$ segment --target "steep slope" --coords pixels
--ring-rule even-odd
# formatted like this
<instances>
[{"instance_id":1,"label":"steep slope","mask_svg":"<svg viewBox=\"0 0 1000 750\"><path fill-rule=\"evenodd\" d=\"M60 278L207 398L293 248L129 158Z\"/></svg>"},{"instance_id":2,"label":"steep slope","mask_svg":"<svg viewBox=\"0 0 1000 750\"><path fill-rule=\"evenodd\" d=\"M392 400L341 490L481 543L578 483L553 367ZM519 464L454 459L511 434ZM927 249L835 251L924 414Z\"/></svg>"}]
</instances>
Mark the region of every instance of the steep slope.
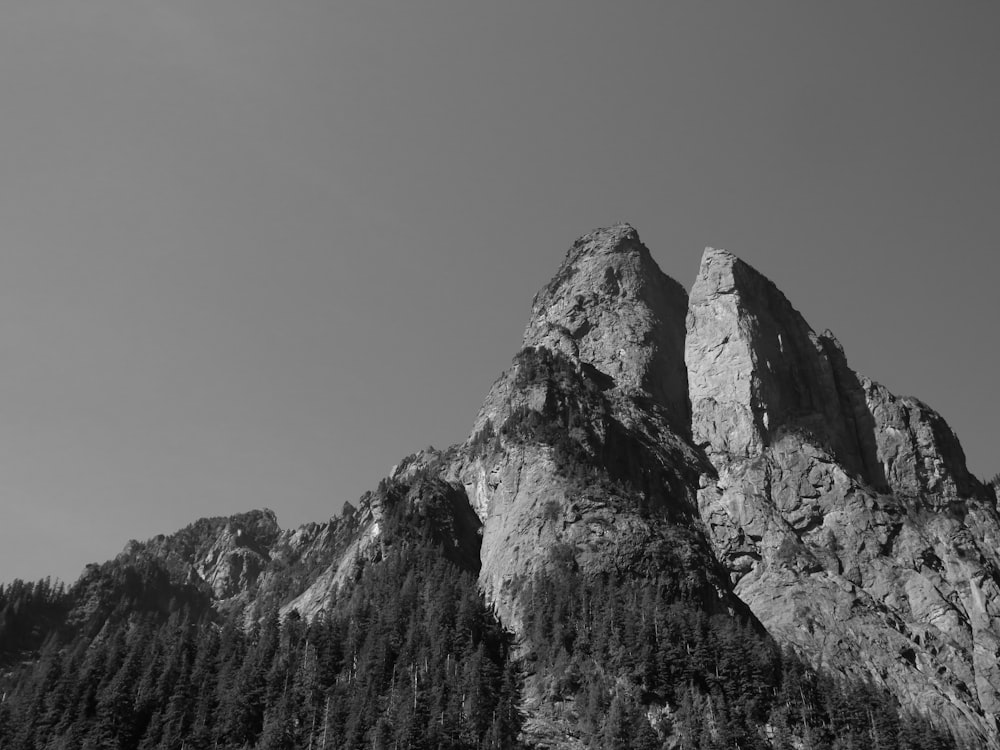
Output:
<instances>
[{"instance_id":1,"label":"steep slope","mask_svg":"<svg viewBox=\"0 0 1000 750\"><path fill-rule=\"evenodd\" d=\"M361 498L358 509L349 509L342 524L330 530L339 535L339 540L322 559L327 563L322 569L313 568L313 575L300 578L306 586L289 587L279 575L267 581L265 587L283 600L282 613L296 610L304 617L311 618L329 606L336 591L359 576L365 566L382 560L392 549L416 540L430 544L440 550L445 558L474 575L478 573L480 566L480 522L461 487L447 482L440 477L448 465L449 455L430 448L404 459L378 487ZM286 544L285 558L295 559L297 537L301 531L291 535ZM298 594L293 598L288 595L293 591Z\"/></svg>"},{"instance_id":2,"label":"steep slope","mask_svg":"<svg viewBox=\"0 0 1000 750\"><path fill-rule=\"evenodd\" d=\"M231 516L201 519L171 535L159 535L144 542L130 541L116 559L87 571L86 579L103 570L105 577L119 570L153 565L162 572L165 585L196 590L217 613L234 616L249 625L273 607L285 615L297 610L299 615L310 619L329 606L339 588L356 579L366 565L380 561L392 548L416 542L428 543L439 548L445 558L475 575L479 570L480 523L460 485L450 484L440 478L452 455L429 448L405 458L375 490L363 494L356 506L346 503L341 515L322 523L310 523L282 531L272 510L256 510Z\"/></svg>"},{"instance_id":3,"label":"steep slope","mask_svg":"<svg viewBox=\"0 0 1000 750\"><path fill-rule=\"evenodd\" d=\"M381 558L356 558L356 569L343 584L326 593L328 609L306 620L292 610L281 618L272 603L249 622L242 621L232 598L216 601L212 611L206 582L179 586L170 577L190 562L181 555L211 549L235 536L240 520L270 515L256 512L232 519L207 519L171 536L136 545L108 564L90 567L68 595L43 583L0 588L0 747L11 750L46 748L269 748L514 747L521 727L519 665L512 655L510 634L502 628L478 591L475 574L451 560L469 560L468 549L441 549L446 528L474 540L476 532L452 527L439 479L415 477L407 488L397 482L382 483ZM257 588L255 606L267 595L265 587Z\"/></svg>"},{"instance_id":4,"label":"steep slope","mask_svg":"<svg viewBox=\"0 0 1000 750\"><path fill-rule=\"evenodd\" d=\"M992 496L968 473L959 443L940 415L915 399L895 397L883 387L853 373L832 334L817 335L771 282L727 252L708 249L691 293L685 355L690 383L693 440L704 449L715 470L703 476L697 500L718 557L730 570L736 592L779 641L792 643L818 663L885 684L906 704L933 713L960 733L995 748L997 713L1000 709L1000 584L1000 523Z\"/></svg>"},{"instance_id":5,"label":"steep slope","mask_svg":"<svg viewBox=\"0 0 1000 750\"><path fill-rule=\"evenodd\" d=\"M201 519L171 535L160 535L143 543L131 541L117 559L124 562L148 557L161 561L171 572L175 579L201 584L215 600L226 600L253 590L260 576L269 563L271 548L281 534L274 512L266 509L238 514L233 516Z\"/></svg>"},{"instance_id":6,"label":"steep slope","mask_svg":"<svg viewBox=\"0 0 1000 750\"><path fill-rule=\"evenodd\" d=\"M714 560L704 537L692 524L697 514L694 489L698 476L709 468L687 441L688 403L681 320L687 305L684 290L660 271L634 229L625 224L595 231L574 243L554 279L537 294L521 351L487 396L469 440L459 449L449 476L461 482L483 524L481 586L506 620L519 627L521 619L518 590L537 573L553 569L567 560L585 570L655 570L664 566L666 556L688 577L688 589L708 606L731 607L726 579Z\"/></svg>"},{"instance_id":7,"label":"steep slope","mask_svg":"<svg viewBox=\"0 0 1000 750\"><path fill-rule=\"evenodd\" d=\"M669 418L674 431L686 432L690 418L686 372L683 358L687 296L683 287L660 270L634 228L624 223L595 231L576 240L556 274L534 298L531 317L524 334L522 348L542 347L595 370L602 379L622 394L647 395Z\"/></svg>"},{"instance_id":8,"label":"steep slope","mask_svg":"<svg viewBox=\"0 0 1000 750\"><path fill-rule=\"evenodd\" d=\"M689 410L683 346L687 293L659 270L633 228L623 224L595 231L574 243L554 278L536 295L520 352L489 392L468 440L456 449L444 478L461 486L482 522L480 587L503 621L521 637L521 653L529 662L525 694L527 742L552 748L602 747L610 735L648 742L677 730L659 714L675 697L655 667L639 681L630 660L619 658L622 642L606 639L610 601L631 601L631 615L615 625L622 639L640 620L664 634L681 631L700 616L718 612L727 623L737 617L749 638L760 636L752 616L733 594L725 569L717 563L696 514L697 478L712 468L689 441ZM660 637L649 633L645 648L655 651ZM631 729L613 730L616 720ZM677 600L678 611L666 609Z\"/></svg>"}]
</instances>

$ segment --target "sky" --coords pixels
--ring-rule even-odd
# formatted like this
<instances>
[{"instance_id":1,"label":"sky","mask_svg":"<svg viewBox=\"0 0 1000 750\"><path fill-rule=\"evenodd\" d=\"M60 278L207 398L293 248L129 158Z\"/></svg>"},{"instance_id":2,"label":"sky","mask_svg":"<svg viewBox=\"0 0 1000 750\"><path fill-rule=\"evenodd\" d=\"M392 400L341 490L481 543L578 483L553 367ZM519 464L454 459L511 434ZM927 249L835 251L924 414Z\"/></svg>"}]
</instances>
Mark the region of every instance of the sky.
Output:
<instances>
[{"instance_id":1,"label":"sky","mask_svg":"<svg viewBox=\"0 0 1000 750\"><path fill-rule=\"evenodd\" d=\"M552 276L575 237L620 220L632 222L664 271L690 288L705 246L726 247L775 281L816 330L833 329L855 369L937 408L962 439L972 471L983 478L1000 471L998 369L1000 194L1000 5L989 2L508 2L499 3L296 0L5 0L0 45L0 581L49 575L73 582L86 563L112 558L128 541L171 532L198 518L269 506L284 527L325 520L369 489L405 454L464 440L484 396L518 348L533 295Z\"/></svg>"}]
</instances>

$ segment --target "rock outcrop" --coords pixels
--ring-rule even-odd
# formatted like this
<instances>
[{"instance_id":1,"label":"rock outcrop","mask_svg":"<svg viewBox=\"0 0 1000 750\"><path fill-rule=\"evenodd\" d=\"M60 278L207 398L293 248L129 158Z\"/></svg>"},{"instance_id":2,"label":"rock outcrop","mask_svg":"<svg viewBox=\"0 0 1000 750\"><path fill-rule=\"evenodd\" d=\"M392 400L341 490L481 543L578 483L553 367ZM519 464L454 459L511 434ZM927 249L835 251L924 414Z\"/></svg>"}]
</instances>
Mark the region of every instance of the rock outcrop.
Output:
<instances>
[{"instance_id":1,"label":"rock outcrop","mask_svg":"<svg viewBox=\"0 0 1000 750\"><path fill-rule=\"evenodd\" d=\"M477 418L472 436L460 450L450 477L462 483L483 525L481 585L488 598L497 605L503 619L519 626L518 583L567 558L584 570L643 569L666 547L679 554L692 577L691 586L711 606L727 606L728 588L702 534L692 526L697 514L694 489L697 478L707 467L686 438L689 412L681 320L687 303L685 290L659 270L632 226L618 225L589 234L573 244L555 278L536 295L520 354L492 388Z\"/></svg>"},{"instance_id":2,"label":"rock outcrop","mask_svg":"<svg viewBox=\"0 0 1000 750\"><path fill-rule=\"evenodd\" d=\"M593 368L603 377L610 378L621 392L647 394L666 411L676 431L686 430L689 420L687 377L683 359L687 295L683 287L660 270L634 228L625 223L592 232L575 242L555 276L534 298L531 319L524 334L522 348L543 347Z\"/></svg>"},{"instance_id":3,"label":"rock outcrop","mask_svg":"<svg viewBox=\"0 0 1000 750\"><path fill-rule=\"evenodd\" d=\"M277 570L298 570L296 586L277 580L270 582L270 589L284 592L282 614L295 610L308 619L333 604L336 592L357 578L364 565L378 563L394 545L404 544L414 536L432 540L446 558L470 572L477 573L480 567L480 522L460 485L443 480L440 475L446 472L451 455L429 448L402 460L376 490L364 494L356 508L350 507L341 517L319 527L311 544L320 550L310 558L304 551L310 548L297 538L304 530L296 530L277 551ZM301 593L288 597L289 591Z\"/></svg>"},{"instance_id":4,"label":"rock outcrop","mask_svg":"<svg viewBox=\"0 0 1000 750\"><path fill-rule=\"evenodd\" d=\"M195 583L207 589L215 600L227 600L251 592L270 562L270 549L281 533L274 513L269 509L251 511L232 516L202 519L171 535L160 535L143 543L131 541L118 559L125 561L146 556L162 561L177 580Z\"/></svg>"},{"instance_id":5,"label":"rock outcrop","mask_svg":"<svg viewBox=\"0 0 1000 750\"><path fill-rule=\"evenodd\" d=\"M444 557L474 574L479 571L481 525L459 482L442 480L455 454L430 448L405 458L375 490L365 493L355 506L348 502L340 515L322 523L309 523L294 529L281 530L272 510L257 510L228 517L204 518L171 535L159 535L145 542L131 541L109 567L135 566L151 560L169 576L171 585L192 587L208 599L216 610L234 615L248 624L274 607L284 616L295 610L302 616L310 619L334 604L338 591L355 580L365 566L380 561L392 547L416 541L435 543Z\"/></svg>"},{"instance_id":6,"label":"rock outcrop","mask_svg":"<svg viewBox=\"0 0 1000 750\"><path fill-rule=\"evenodd\" d=\"M1000 698L1000 598L1000 560L996 559L1000 525L993 501L967 470L959 442L941 417L916 399L895 397L882 386L854 374L832 334L817 335L771 282L728 252L708 249L693 289L687 319L686 357L692 404L692 440L705 451L714 469L703 476L697 500L718 558L729 568L736 593L779 641L793 644L818 664L886 684L908 706L928 711L977 742L995 744Z\"/></svg>"}]
</instances>

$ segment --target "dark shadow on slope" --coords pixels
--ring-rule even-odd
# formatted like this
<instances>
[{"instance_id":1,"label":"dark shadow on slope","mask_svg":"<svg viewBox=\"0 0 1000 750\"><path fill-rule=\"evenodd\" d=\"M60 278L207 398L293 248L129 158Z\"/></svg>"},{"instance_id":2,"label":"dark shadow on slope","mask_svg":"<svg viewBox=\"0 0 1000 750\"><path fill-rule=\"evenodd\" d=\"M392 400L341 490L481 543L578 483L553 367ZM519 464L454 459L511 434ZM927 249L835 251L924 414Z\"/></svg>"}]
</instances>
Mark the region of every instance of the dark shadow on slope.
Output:
<instances>
[{"instance_id":1,"label":"dark shadow on slope","mask_svg":"<svg viewBox=\"0 0 1000 750\"><path fill-rule=\"evenodd\" d=\"M481 522L473 509L463 488L454 486L437 476L437 467L430 466L418 472L407 483L392 479L384 480L376 491L377 502L381 502L385 513L380 541L383 547L404 546L415 544L439 549L448 561L477 576L480 570Z\"/></svg>"},{"instance_id":2,"label":"dark shadow on slope","mask_svg":"<svg viewBox=\"0 0 1000 750\"><path fill-rule=\"evenodd\" d=\"M825 354L831 364L835 382L843 413L854 436L856 449L861 459L862 479L876 490L882 492L889 492L888 480L883 467L877 456L876 429L874 418L867 405L864 389L856 374L848 365L843 351L832 336L825 334L819 338Z\"/></svg>"},{"instance_id":3,"label":"dark shadow on slope","mask_svg":"<svg viewBox=\"0 0 1000 750\"><path fill-rule=\"evenodd\" d=\"M541 408L531 408L526 401L512 411L498 431L506 438L547 445L551 448L561 474L584 489L605 491L609 496L634 499L641 515L655 514L676 521L690 521L698 518L692 488L696 486L698 474L711 465L700 459L684 437L675 432L668 411L653 399L630 397L636 413L648 415L641 425L627 426L615 416L616 411L607 392L614 382L608 376L586 365L580 367L560 353L534 346L519 352L514 387L522 393L540 388L545 398Z\"/></svg>"}]
</instances>

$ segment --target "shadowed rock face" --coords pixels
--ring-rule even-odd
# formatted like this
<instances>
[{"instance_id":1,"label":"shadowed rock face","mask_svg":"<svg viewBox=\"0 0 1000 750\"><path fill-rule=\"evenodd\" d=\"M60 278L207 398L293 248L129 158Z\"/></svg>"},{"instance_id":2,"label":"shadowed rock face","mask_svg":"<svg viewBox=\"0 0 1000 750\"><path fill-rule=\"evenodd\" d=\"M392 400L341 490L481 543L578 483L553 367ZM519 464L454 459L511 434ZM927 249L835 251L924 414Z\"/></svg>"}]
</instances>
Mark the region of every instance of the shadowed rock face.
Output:
<instances>
[{"instance_id":1,"label":"shadowed rock face","mask_svg":"<svg viewBox=\"0 0 1000 750\"><path fill-rule=\"evenodd\" d=\"M589 233L575 242L556 275L534 298L532 316L524 334L523 347L543 347L589 365L614 381L615 386L623 391L646 393L662 406L677 431L685 431L689 418L687 379L683 358L685 332L683 323L688 297L683 287L660 270L630 224L621 224Z\"/></svg>"},{"instance_id":2,"label":"shadowed rock face","mask_svg":"<svg viewBox=\"0 0 1000 750\"><path fill-rule=\"evenodd\" d=\"M697 501L719 560L729 568L737 593L779 641L790 642L821 664L886 683L905 704L928 711L981 743L994 743L999 704L1000 561L996 558L1000 527L993 500L969 473L958 441L939 415L916 399L895 397L885 387L854 374L832 334L817 335L771 282L728 252L708 249L690 297L685 354L692 402L692 440L704 449L715 470L702 479Z\"/></svg>"}]
</instances>

